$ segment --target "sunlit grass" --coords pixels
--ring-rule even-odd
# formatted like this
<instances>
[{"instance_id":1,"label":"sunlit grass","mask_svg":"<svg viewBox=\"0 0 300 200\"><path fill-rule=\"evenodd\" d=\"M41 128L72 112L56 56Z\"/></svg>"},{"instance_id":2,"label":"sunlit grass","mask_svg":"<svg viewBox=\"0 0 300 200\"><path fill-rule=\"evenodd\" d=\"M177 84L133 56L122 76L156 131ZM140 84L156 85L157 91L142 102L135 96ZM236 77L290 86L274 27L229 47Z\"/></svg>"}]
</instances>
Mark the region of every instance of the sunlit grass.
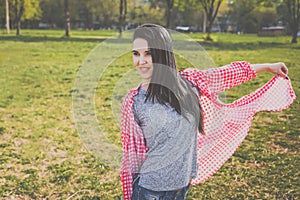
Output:
<instances>
[{"instance_id":1,"label":"sunlit grass","mask_svg":"<svg viewBox=\"0 0 300 200\"><path fill-rule=\"evenodd\" d=\"M70 39L63 37L64 30L23 30L21 37L15 37L13 32L9 35L1 34L0 39L0 192L0 198L33 199L66 199L70 197L74 199L114 199L121 195L121 187L118 172L110 169L87 151L75 127L72 112L72 91L76 74L83 61L89 54L104 38L116 34L116 32L90 31L73 31ZM299 157L300 107L299 100L297 99L289 109L279 112L263 112L256 115L248 136L236 153L230 159L213 177L204 183L191 188L187 199L299 199ZM201 34L191 34L207 51L218 67L236 60L246 60L252 63L277 62L282 61L286 63L289 68L289 75L297 96L300 96L299 45L290 45L288 36L274 37L259 37L252 35L213 34L214 43L205 43L201 41ZM107 133L110 141L120 146L121 142L118 123L112 110L112 91L116 88L115 83L129 70L134 69L130 53L119 58L113 62L101 77L96 90L95 105L97 118ZM255 80L233 89L226 93L228 103L254 90L265 83L272 75L263 73ZM180 68L191 67L179 57L178 64Z\"/></svg>"}]
</instances>

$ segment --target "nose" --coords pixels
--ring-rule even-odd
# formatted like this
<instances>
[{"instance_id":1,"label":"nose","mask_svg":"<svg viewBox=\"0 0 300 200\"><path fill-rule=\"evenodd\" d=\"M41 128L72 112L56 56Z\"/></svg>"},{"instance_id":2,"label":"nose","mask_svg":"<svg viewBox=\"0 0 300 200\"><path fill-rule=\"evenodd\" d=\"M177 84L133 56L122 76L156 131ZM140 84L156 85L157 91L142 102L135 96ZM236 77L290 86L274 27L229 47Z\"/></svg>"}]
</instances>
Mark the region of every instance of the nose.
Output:
<instances>
[{"instance_id":1,"label":"nose","mask_svg":"<svg viewBox=\"0 0 300 200\"><path fill-rule=\"evenodd\" d=\"M139 64L141 64L141 65L146 63L145 57L142 55L140 55L139 60Z\"/></svg>"}]
</instances>

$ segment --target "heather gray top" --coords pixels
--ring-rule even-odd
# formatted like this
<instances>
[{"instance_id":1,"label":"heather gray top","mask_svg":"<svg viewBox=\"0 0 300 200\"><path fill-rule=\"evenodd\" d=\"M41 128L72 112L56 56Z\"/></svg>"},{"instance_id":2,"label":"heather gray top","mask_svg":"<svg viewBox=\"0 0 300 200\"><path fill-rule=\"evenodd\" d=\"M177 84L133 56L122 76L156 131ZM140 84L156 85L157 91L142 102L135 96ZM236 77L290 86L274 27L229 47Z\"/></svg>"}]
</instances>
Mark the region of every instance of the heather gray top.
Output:
<instances>
[{"instance_id":1,"label":"heather gray top","mask_svg":"<svg viewBox=\"0 0 300 200\"><path fill-rule=\"evenodd\" d=\"M173 190L187 186L191 178L195 178L197 171L197 129L194 124L193 117L189 115L189 121L177 113L176 110L169 105L161 105L155 100L153 104L152 101L145 101L146 95L146 91L140 88L139 87L139 92L134 98L133 110L136 122L139 124L143 132L148 148L147 157L141 168L139 185L145 188L155 191L168 191Z\"/></svg>"}]
</instances>

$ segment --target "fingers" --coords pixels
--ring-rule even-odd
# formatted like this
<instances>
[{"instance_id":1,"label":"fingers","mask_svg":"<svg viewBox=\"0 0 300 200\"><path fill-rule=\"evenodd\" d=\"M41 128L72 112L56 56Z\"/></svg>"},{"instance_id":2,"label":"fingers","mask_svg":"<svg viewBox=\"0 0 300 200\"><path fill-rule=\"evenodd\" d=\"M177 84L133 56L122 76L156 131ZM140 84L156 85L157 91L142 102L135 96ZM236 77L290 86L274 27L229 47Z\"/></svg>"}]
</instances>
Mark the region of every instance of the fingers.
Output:
<instances>
[{"instance_id":1,"label":"fingers","mask_svg":"<svg viewBox=\"0 0 300 200\"><path fill-rule=\"evenodd\" d=\"M282 67L281 65L281 70L283 73L287 75L288 73L288 69L284 63L281 63Z\"/></svg>"},{"instance_id":2,"label":"fingers","mask_svg":"<svg viewBox=\"0 0 300 200\"><path fill-rule=\"evenodd\" d=\"M287 79L288 80L289 79L287 75L284 71L280 70L279 71L277 74L281 76L283 78Z\"/></svg>"},{"instance_id":3,"label":"fingers","mask_svg":"<svg viewBox=\"0 0 300 200\"><path fill-rule=\"evenodd\" d=\"M281 76L283 78L287 79L288 80L289 79L287 75L288 73L288 69L284 63L280 63L280 68L278 70L277 74Z\"/></svg>"}]
</instances>

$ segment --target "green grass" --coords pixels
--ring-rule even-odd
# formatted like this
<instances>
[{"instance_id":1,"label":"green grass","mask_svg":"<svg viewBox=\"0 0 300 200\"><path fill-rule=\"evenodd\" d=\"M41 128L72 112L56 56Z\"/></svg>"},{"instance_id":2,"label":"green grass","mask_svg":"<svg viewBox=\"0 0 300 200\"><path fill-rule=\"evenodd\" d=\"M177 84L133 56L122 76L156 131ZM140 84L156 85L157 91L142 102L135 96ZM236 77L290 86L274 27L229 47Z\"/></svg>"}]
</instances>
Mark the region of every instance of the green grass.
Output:
<instances>
[{"instance_id":1,"label":"green grass","mask_svg":"<svg viewBox=\"0 0 300 200\"><path fill-rule=\"evenodd\" d=\"M73 121L72 108L72 92L76 74L84 60L95 47L107 37L117 34L112 31L72 31L71 38L65 38L63 30L22 30L22 36L15 37L13 32L9 35L0 34L0 192L0 198L34 199L117 199L121 194L121 185L119 179L118 171L110 169L106 164L97 159L97 155L90 154L83 143ZM299 149L300 115L300 104L297 98L294 103L289 109L279 112L260 112L255 117L249 135L236 152L214 176L203 184L191 187L187 199L299 199L300 193L299 171L300 161ZM299 44L289 44L290 37L283 36L277 37L259 37L251 35L213 34L214 42L208 43L201 40L203 34L193 34L188 35L201 43L218 67L236 60L246 60L252 63L279 62L285 62L289 68L289 73L296 95L300 96ZM120 147L121 142L118 123L112 109L113 91L116 84L125 72L133 68L130 54L125 54L110 64L101 77L97 86L95 99L96 115L103 131L107 134L108 140ZM262 73L255 80L233 89L226 93L229 102L252 91L265 83L272 75ZM183 59L178 58L178 64L181 68L190 67Z\"/></svg>"}]
</instances>

